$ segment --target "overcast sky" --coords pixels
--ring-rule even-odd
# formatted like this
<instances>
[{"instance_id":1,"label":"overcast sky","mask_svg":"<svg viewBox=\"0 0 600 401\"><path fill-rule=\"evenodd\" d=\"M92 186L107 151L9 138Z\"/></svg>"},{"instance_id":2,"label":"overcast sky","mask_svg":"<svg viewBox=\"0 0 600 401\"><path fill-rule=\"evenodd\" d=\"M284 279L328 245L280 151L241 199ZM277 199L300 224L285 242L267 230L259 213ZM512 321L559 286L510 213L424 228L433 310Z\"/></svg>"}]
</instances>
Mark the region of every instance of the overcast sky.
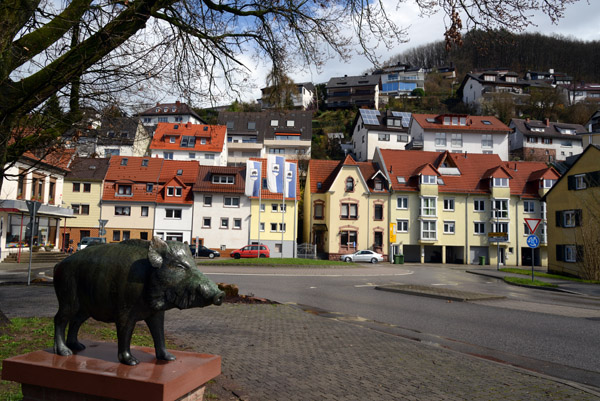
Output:
<instances>
[{"instance_id":1,"label":"overcast sky","mask_svg":"<svg viewBox=\"0 0 600 401\"><path fill-rule=\"evenodd\" d=\"M600 40L600 0L581 0L577 4L567 6L564 18L559 21L558 25L553 25L548 17L542 14L536 15L534 20L538 27L529 27L528 32L539 32L546 35L559 34L587 41ZM397 10L392 6L393 20L400 26L412 26L408 29L409 43L399 43L397 47L391 50L379 49L378 54L381 62L414 47L435 41L443 40L444 25L443 16L439 13L428 18L419 17L418 10L410 1ZM349 64L333 58L320 71L312 70L297 71L289 74L295 82L312 82L316 84L326 82L333 77L347 75L359 75L373 66L362 56L354 56ZM253 81L258 85L257 89L248 94L244 101L251 101L260 98L260 87L264 86L266 73L271 69L269 65L258 66L253 74Z\"/></svg>"}]
</instances>

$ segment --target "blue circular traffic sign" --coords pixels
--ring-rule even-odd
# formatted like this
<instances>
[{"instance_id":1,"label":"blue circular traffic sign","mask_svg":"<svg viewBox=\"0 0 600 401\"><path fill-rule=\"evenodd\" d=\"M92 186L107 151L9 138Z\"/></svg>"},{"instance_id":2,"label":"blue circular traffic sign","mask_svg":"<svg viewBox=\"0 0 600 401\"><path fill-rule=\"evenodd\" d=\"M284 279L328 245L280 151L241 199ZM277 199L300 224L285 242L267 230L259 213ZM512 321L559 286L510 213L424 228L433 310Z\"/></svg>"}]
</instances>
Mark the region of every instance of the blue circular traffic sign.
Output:
<instances>
[{"instance_id":1,"label":"blue circular traffic sign","mask_svg":"<svg viewBox=\"0 0 600 401\"><path fill-rule=\"evenodd\" d=\"M527 238L527 245L531 248L536 248L538 247L540 242L538 237L535 235L529 235Z\"/></svg>"}]
</instances>

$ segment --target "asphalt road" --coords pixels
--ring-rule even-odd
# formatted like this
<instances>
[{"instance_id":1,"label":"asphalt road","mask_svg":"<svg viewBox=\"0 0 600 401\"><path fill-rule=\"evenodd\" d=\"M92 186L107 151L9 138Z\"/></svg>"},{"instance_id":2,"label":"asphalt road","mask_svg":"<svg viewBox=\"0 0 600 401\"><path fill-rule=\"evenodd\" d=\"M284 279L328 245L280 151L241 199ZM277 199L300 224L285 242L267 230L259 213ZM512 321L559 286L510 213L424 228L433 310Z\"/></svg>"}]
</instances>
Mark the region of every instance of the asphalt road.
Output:
<instances>
[{"instance_id":1,"label":"asphalt road","mask_svg":"<svg viewBox=\"0 0 600 401\"><path fill-rule=\"evenodd\" d=\"M449 268L438 266L407 266L400 268L382 264L355 269L301 269L237 268L210 266L200 266L214 281L238 284L241 294L250 294L284 303L294 303L323 312L333 312L334 316L341 314L348 318L378 322L376 329L466 352L552 374L560 374L571 380L587 376L600 387L600 362L597 357L598 337L600 333L600 300L507 285L496 279L469 274L462 268ZM396 283L428 285L505 296L505 299L473 302L456 302L374 290L376 286Z\"/></svg>"}]
</instances>

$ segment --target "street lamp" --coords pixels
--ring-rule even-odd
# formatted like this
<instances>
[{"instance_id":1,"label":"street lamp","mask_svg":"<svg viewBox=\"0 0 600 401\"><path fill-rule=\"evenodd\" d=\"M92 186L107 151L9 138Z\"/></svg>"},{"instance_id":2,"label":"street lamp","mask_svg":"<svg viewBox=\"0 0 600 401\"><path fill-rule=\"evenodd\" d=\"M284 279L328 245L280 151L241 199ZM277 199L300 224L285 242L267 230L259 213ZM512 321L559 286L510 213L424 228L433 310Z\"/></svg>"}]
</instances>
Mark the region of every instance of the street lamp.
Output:
<instances>
[{"instance_id":1,"label":"street lamp","mask_svg":"<svg viewBox=\"0 0 600 401\"><path fill-rule=\"evenodd\" d=\"M501 210L494 207L493 209L492 209L495 215L496 219L496 223L495 232L498 233L499 233L499 210ZM497 245L497 269L499 272L499 258L500 254L499 247L500 237L495 237Z\"/></svg>"}]
</instances>

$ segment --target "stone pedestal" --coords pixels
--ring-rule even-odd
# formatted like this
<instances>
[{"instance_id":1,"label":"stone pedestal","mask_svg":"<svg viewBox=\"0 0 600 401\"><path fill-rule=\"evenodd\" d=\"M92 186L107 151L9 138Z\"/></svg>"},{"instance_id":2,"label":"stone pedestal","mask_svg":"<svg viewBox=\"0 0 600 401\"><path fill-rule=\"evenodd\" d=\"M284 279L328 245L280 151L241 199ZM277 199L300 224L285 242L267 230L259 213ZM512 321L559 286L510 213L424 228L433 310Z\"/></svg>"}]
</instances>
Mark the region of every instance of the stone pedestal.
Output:
<instances>
[{"instance_id":1,"label":"stone pedestal","mask_svg":"<svg viewBox=\"0 0 600 401\"><path fill-rule=\"evenodd\" d=\"M57 355L50 350L43 350L3 360L2 379L22 383L24 401L104 401L108 400L187 401L202 401L205 383L221 374L221 356L175 351L170 352L178 358L171 362L155 360L154 348L140 347L132 347L132 354L141 362L135 366L128 366L118 362L116 343L83 342L88 348L75 355L66 357Z\"/></svg>"}]
</instances>

